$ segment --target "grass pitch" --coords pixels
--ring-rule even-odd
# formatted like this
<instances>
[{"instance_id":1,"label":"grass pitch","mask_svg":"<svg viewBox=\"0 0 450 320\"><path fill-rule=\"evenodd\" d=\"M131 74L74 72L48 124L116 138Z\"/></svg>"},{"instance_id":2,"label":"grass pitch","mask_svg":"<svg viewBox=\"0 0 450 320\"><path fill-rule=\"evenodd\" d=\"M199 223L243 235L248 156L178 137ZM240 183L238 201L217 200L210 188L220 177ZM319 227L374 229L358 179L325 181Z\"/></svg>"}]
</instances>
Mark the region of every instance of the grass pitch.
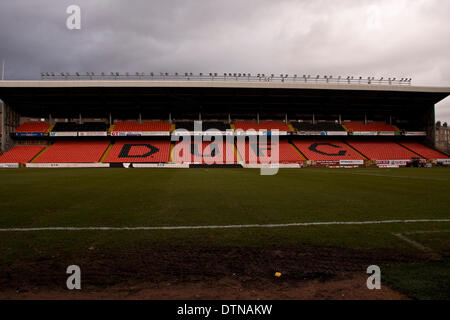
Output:
<instances>
[{"instance_id":1,"label":"grass pitch","mask_svg":"<svg viewBox=\"0 0 450 320\"><path fill-rule=\"evenodd\" d=\"M61 227L89 227L190 226L260 224L276 224L308 222L426 219L450 219L450 170L443 168L421 169L412 168L394 169L311 169L282 169L276 176L259 176L259 170L238 169L0 169L0 228ZM322 247L326 246L364 250L376 250L422 257L423 252L392 234L420 230L450 230L450 222L429 222L404 224L309 226L301 227L195 230L109 231L64 231L0 232L0 267L20 261L35 261L41 259L58 259L67 256L82 255L93 246L102 252L112 252L138 245L155 246L181 246L192 245L204 247L283 247L303 245ZM449 233L419 234L416 239L446 259L450 252Z\"/></svg>"}]
</instances>

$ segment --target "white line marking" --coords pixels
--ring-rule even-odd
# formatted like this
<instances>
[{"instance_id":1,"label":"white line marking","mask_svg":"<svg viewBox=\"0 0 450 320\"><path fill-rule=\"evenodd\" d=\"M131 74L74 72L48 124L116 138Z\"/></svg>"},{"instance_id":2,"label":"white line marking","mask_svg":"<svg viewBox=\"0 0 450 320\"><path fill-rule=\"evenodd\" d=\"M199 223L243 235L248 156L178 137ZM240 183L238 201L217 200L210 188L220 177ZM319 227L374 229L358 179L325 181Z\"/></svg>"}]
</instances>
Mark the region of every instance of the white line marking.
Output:
<instances>
[{"instance_id":1,"label":"white line marking","mask_svg":"<svg viewBox=\"0 0 450 320\"><path fill-rule=\"evenodd\" d=\"M427 253L433 252L433 250L413 240L408 238L400 233L393 233L393 235L415 247L420 250Z\"/></svg>"},{"instance_id":2,"label":"white line marking","mask_svg":"<svg viewBox=\"0 0 450 320\"><path fill-rule=\"evenodd\" d=\"M0 228L0 232L16 232L39 231L125 231L129 230L133 231L144 230L179 230L202 229L228 229L251 228L271 228L284 227L307 226L339 225L362 225L379 224L402 223L440 222L450 222L450 219L416 219L414 220L390 220L360 221L338 222L314 222L298 223L276 224L257 224L235 225L226 225L182 226L165 226L143 227L46 227L24 228Z\"/></svg>"},{"instance_id":3,"label":"white line marking","mask_svg":"<svg viewBox=\"0 0 450 320\"><path fill-rule=\"evenodd\" d=\"M430 233L435 233L450 232L450 230L426 230L424 231L414 231L399 233L391 233L395 236L427 254L430 258L437 259L441 259L441 255L436 252L432 249L423 245L422 244L407 237L405 235L419 234Z\"/></svg>"}]
</instances>

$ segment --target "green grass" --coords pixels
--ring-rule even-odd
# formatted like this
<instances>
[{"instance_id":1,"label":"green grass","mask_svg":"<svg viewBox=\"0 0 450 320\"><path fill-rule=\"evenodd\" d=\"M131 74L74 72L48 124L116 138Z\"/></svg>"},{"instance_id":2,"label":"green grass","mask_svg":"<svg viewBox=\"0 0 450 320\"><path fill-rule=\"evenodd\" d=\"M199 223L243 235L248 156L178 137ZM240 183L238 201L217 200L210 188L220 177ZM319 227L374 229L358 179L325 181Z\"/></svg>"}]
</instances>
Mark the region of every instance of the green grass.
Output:
<instances>
[{"instance_id":1,"label":"green grass","mask_svg":"<svg viewBox=\"0 0 450 320\"><path fill-rule=\"evenodd\" d=\"M239 169L61 169L0 169L0 228L24 227L105 226L164 226L258 224L327 221L354 221L398 219L450 219L450 170L443 168L421 169L414 168L392 169L284 169L274 176L259 176L259 170ZM91 247L106 251L136 245L180 245L193 244L205 246L293 246L302 244L388 251L414 255L420 255L417 249L393 236L393 232L405 232L419 230L450 230L450 222L400 224L314 226L306 227L193 230L139 231L44 231L24 233L0 232L0 266L16 261L81 254ZM439 252L449 252L448 237L443 240L436 235L420 234L415 239ZM408 270L409 266L392 267L385 276L401 288L406 286L407 281L401 277L402 270ZM417 284L418 299L431 295L420 288L436 278L428 278ZM427 266L411 266L419 274ZM416 296L412 287L411 297Z\"/></svg>"},{"instance_id":2,"label":"green grass","mask_svg":"<svg viewBox=\"0 0 450 320\"><path fill-rule=\"evenodd\" d=\"M390 287L401 291L413 299L424 300L450 300L450 261L446 261L411 264L401 264L389 266L382 269L382 276Z\"/></svg>"}]
</instances>

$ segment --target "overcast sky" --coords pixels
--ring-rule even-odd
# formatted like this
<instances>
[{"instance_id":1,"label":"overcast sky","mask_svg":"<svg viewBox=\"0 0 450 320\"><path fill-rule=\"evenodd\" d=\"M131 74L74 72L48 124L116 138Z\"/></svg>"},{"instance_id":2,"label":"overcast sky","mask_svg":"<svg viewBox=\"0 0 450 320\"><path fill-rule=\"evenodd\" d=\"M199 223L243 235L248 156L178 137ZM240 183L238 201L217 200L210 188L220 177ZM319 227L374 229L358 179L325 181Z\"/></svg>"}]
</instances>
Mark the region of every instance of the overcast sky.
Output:
<instances>
[{"instance_id":1,"label":"overcast sky","mask_svg":"<svg viewBox=\"0 0 450 320\"><path fill-rule=\"evenodd\" d=\"M6 79L38 79L41 71L70 72L152 72L219 72L313 74L341 76L412 77L414 85L450 86L450 0L213 0L132 0L0 0L0 58L6 59ZM81 7L81 30L67 30L66 25L66 8L73 3ZM450 97L437 105L437 120L450 121Z\"/></svg>"}]
</instances>

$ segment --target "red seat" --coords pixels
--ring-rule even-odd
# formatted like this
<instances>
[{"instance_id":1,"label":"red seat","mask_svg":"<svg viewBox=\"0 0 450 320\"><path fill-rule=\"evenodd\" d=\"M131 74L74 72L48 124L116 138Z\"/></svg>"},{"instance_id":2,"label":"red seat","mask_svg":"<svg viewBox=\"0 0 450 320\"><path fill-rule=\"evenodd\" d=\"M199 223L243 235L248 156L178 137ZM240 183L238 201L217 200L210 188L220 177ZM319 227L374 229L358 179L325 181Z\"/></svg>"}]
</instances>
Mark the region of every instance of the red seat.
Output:
<instances>
[{"instance_id":1,"label":"red seat","mask_svg":"<svg viewBox=\"0 0 450 320\"><path fill-rule=\"evenodd\" d=\"M46 147L42 145L31 145L29 146L14 146L12 149L0 156L0 163L26 163L30 161L40 152Z\"/></svg>"}]
</instances>

